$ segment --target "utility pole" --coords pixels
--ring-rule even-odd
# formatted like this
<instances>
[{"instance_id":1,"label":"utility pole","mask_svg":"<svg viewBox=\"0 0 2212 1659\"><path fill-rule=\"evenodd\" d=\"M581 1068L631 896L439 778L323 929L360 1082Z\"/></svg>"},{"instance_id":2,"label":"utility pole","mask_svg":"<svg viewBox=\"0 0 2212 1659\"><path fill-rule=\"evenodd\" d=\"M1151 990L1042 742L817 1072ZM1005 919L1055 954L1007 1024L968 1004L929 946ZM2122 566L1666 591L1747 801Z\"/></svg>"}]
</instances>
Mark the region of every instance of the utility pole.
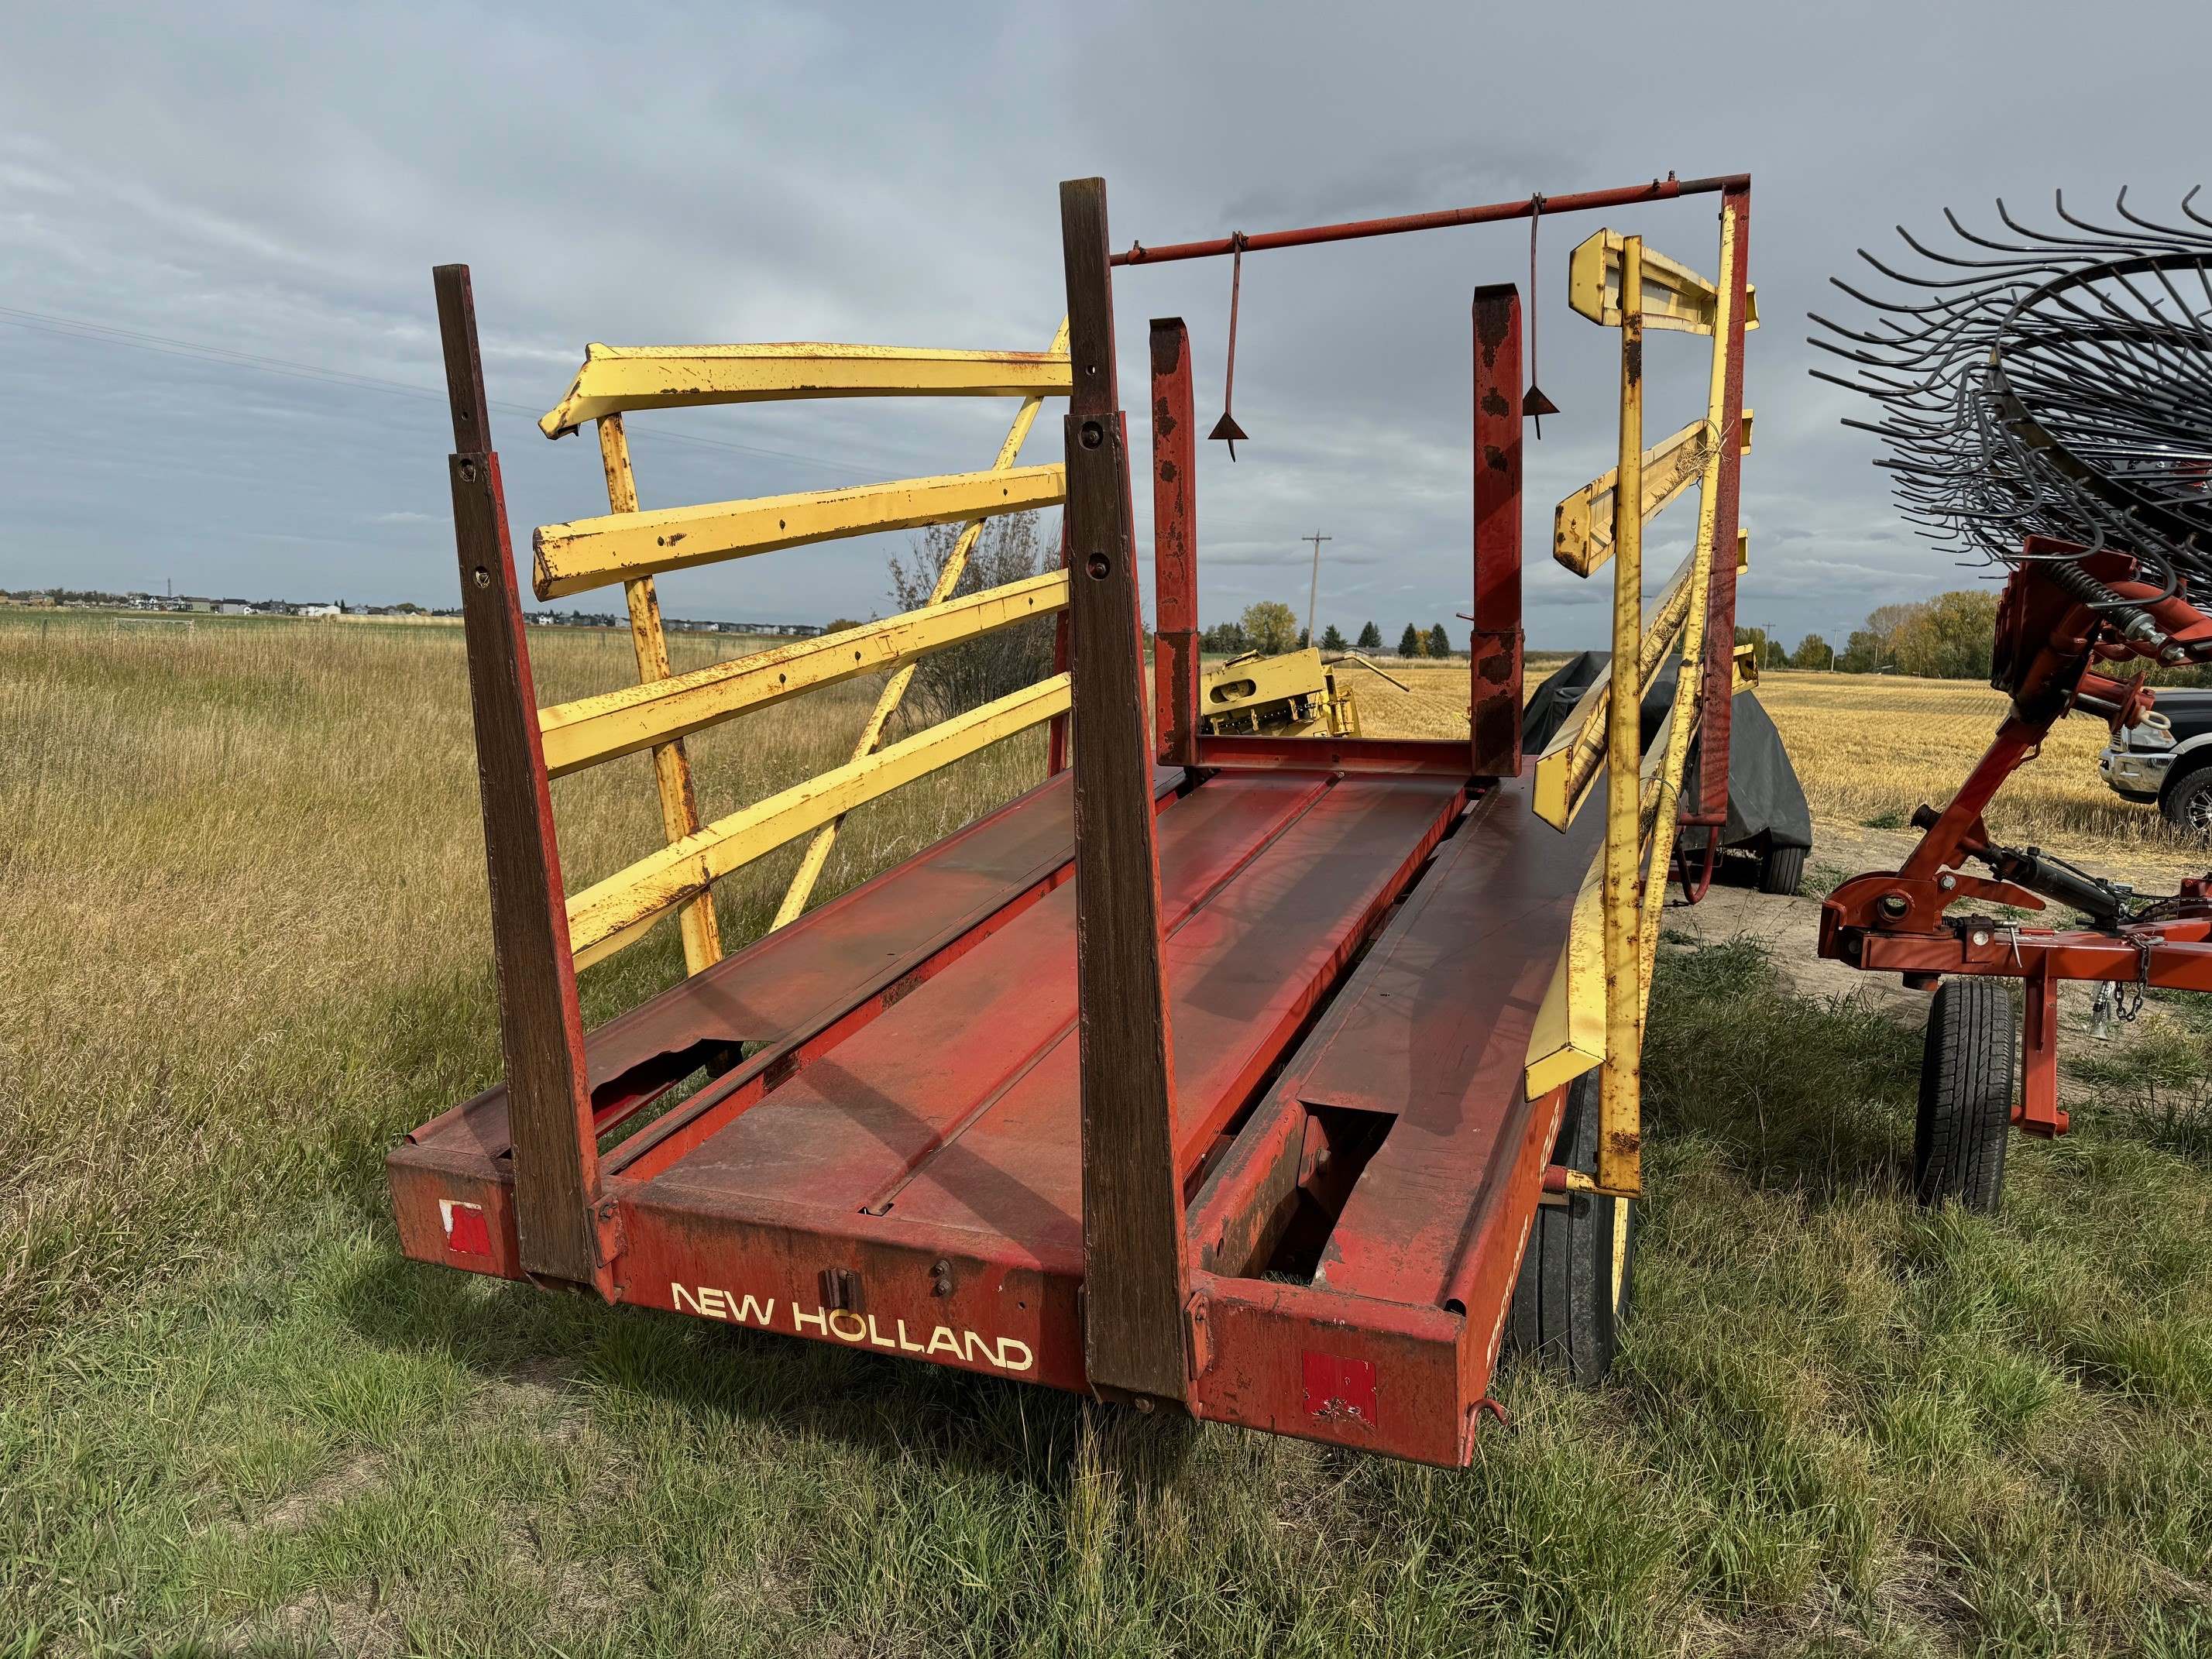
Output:
<instances>
[{"instance_id":1,"label":"utility pole","mask_svg":"<svg viewBox=\"0 0 2212 1659\"><path fill-rule=\"evenodd\" d=\"M1322 543L1334 538L1317 532L1314 535L1299 539L1310 541L1314 545L1314 550L1306 635L1309 645L1316 644L1314 629L1317 599L1318 569Z\"/></svg>"}]
</instances>

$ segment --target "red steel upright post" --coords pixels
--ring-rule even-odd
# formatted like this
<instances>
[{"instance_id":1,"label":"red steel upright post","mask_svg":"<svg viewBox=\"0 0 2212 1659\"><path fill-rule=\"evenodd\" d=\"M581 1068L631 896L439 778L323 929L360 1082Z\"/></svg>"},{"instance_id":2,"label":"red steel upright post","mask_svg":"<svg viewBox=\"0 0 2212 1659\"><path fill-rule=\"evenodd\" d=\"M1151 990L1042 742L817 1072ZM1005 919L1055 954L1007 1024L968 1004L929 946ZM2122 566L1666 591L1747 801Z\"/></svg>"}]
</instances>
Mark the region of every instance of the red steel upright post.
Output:
<instances>
[{"instance_id":1,"label":"red steel upright post","mask_svg":"<svg viewBox=\"0 0 2212 1659\"><path fill-rule=\"evenodd\" d=\"M1717 828L1726 820L1735 623L1746 310L1749 257L1748 226L1749 183L1745 179L1731 182L1723 193L1722 214L1735 216L1735 247L1730 298L1731 327L1727 339L1721 446L1707 600L1705 661L1699 734L1699 777L1695 819Z\"/></svg>"},{"instance_id":2,"label":"red steel upright post","mask_svg":"<svg viewBox=\"0 0 2212 1659\"><path fill-rule=\"evenodd\" d=\"M1474 603L1470 657L1472 770L1474 775L1513 777L1520 769L1522 695L1522 435L1520 305L1514 284L1479 286L1474 295Z\"/></svg>"},{"instance_id":3,"label":"red steel upright post","mask_svg":"<svg viewBox=\"0 0 2212 1659\"><path fill-rule=\"evenodd\" d=\"M1118 403L1104 181L1094 179L1063 182L1060 191L1073 383L1065 447L1073 664L1075 868L1085 1362L1090 1385L1146 1399L1188 1400L1190 1374L1186 1335L1188 1278L1160 915L1158 867L1125 423Z\"/></svg>"},{"instance_id":4,"label":"red steel upright post","mask_svg":"<svg viewBox=\"0 0 2212 1659\"><path fill-rule=\"evenodd\" d=\"M611 1240L598 1210L600 1182L585 1061L582 1026L549 790L497 456L492 449L468 267L446 264L433 271L456 445L449 466L491 902L491 921L514 1169L515 1212L521 1264L529 1273L610 1291Z\"/></svg>"},{"instance_id":5,"label":"red steel upright post","mask_svg":"<svg viewBox=\"0 0 2212 1659\"><path fill-rule=\"evenodd\" d=\"M1200 671L1195 520L1195 441L1193 383L1188 330L1181 319L1155 319L1151 325L1152 404L1156 600L1154 646L1156 721L1160 763L1188 767L1197 765Z\"/></svg>"}]
</instances>

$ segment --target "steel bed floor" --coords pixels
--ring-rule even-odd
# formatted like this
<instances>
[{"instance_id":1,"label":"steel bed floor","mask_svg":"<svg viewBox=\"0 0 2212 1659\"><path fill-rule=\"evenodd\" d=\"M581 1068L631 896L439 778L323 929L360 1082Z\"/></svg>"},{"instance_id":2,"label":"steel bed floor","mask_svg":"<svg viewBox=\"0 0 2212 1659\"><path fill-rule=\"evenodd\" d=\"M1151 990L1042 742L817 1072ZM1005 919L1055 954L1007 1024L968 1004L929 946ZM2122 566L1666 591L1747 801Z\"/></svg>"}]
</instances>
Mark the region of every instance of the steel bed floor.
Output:
<instances>
[{"instance_id":1,"label":"steel bed floor","mask_svg":"<svg viewBox=\"0 0 2212 1659\"><path fill-rule=\"evenodd\" d=\"M1214 773L1193 787L1165 769L1157 775L1161 909L1172 1033L1178 1164L1185 1180L1200 1344L1192 1407L1202 1414L1444 1462L1463 1462L1559 1115L1557 1097L1531 1103L1521 1086L1528 1040L1596 842L1595 814L1563 836L1533 820L1521 780L1470 791L1450 776L1266 770ZM1083 1271L1070 793L1065 775L590 1035L586 1055L602 1134L706 1065L721 1073L603 1156L622 1225L618 1298L1081 1389ZM495 1088L417 1130L391 1159L405 1249L424 1260L518 1277L503 1094Z\"/></svg>"}]
</instances>

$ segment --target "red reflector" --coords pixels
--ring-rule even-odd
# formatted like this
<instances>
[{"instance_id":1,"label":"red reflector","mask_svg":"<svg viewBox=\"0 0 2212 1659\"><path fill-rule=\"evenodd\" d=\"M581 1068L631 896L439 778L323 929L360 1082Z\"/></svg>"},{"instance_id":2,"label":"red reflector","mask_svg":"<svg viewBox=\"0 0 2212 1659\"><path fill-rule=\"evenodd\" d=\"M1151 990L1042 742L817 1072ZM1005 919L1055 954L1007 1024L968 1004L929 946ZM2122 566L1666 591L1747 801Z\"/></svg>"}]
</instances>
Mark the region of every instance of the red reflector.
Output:
<instances>
[{"instance_id":1,"label":"red reflector","mask_svg":"<svg viewBox=\"0 0 2212 1659\"><path fill-rule=\"evenodd\" d=\"M448 1249L456 1254L489 1258L492 1253L486 1213L481 1206L441 1200Z\"/></svg>"},{"instance_id":2,"label":"red reflector","mask_svg":"<svg viewBox=\"0 0 2212 1659\"><path fill-rule=\"evenodd\" d=\"M1328 1421L1352 1420L1371 1429L1378 1425L1376 1368L1372 1361L1343 1358L1310 1350L1301 1355L1304 1406L1309 1416Z\"/></svg>"}]
</instances>

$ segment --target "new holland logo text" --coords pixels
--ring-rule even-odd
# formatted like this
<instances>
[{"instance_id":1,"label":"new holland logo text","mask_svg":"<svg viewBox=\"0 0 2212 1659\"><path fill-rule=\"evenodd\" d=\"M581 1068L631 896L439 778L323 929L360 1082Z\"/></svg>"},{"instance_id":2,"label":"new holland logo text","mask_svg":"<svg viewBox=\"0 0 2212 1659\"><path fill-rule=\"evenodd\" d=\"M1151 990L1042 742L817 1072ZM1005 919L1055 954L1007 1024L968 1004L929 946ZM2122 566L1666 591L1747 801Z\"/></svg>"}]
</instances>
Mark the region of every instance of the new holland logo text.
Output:
<instances>
[{"instance_id":1,"label":"new holland logo text","mask_svg":"<svg viewBox=\"0 0 2212 1659\"><path fill-rule=\"evenodd\" d=\"M946 1357L971 1364L983 1364L1018 1374L1033 1369L1034 1357L1027 1345L1012 1337L991 1338L975 1331L937 1325L923 1340L910 1336L903 1320L893 1320L886 1330L875 1316L842 1309L803 1310L795 1304L784 1304L784 1322L778 1323L778 1298L742 1295L711 1286L688 1287L672 1282L672 1301L676 1309L744 1325L836 1339L854 1346L873 1346L896 1352Z\"/></svg>"}]
</instances>

